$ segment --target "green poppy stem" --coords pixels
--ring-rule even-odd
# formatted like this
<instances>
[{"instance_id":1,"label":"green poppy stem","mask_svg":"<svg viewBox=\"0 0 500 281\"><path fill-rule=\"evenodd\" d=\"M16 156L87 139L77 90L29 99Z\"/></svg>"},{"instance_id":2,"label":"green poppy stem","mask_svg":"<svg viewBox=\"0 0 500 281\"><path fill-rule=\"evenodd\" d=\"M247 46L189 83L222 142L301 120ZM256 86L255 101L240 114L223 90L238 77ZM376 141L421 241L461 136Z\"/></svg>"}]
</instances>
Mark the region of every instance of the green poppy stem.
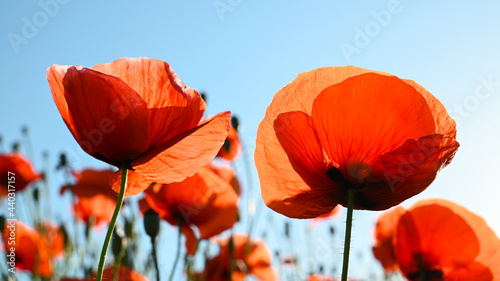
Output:
<instances>
[{"instance_id":1,"label":"green poppy stem","mask_svg":"<svg viewBox=\"0 0 500 281\"><path fill-rule=\"evenodd\" d=\"M158 264L158 260L157 256L156 245L155 241L156 237L151 237L152 252L153 256L154 263L156 275L156 280L159 281L160 279L160 274Z\"/></svg>"},{"instance_id":2,"label":"green poppy stem","mask_svg":"<svg viewBox=\"0 0 500 281\"><path fill-rule=\"evenodd\" d=\"M169 279L169 281L172 281L175 274L176 267L179 259L180 257L181 238L181 233L182 235L181 228L181 219L177 217L178 233L177 250L174 263L173 266Z\"/></svg>"},{"instance_id":3,"label":"green poppy stem","mask_svg":"<svg viewBox=\"0 0 500 281\"><path fill-rule=\"evenodd\" d=\"M348 268L350 248L351 237L352 223L353 213L354 201L356 193L356 189L352 188L347 190L348 196L348 206L346 224L345 242L344 247L343 265L342 272L342 276L341 281L347 281L348 272Z\"/></svg>"},{"instance_id":4,"label":"green poppy stem","mask_svg":"<svg viewBox=\"0 0 500 281\"><path fill-rule=\"evenodd\" d=\"M109 245L116 223L118 216L122 206L124 200L127 182L128 174L128 168L122 168L121 181L120 191L118 197L115 209L110 223L107 232L101 252L98 268L97 274L96 281L101 281L103 276L103 272L108 249Z\"/></svg>"}]
</instances>

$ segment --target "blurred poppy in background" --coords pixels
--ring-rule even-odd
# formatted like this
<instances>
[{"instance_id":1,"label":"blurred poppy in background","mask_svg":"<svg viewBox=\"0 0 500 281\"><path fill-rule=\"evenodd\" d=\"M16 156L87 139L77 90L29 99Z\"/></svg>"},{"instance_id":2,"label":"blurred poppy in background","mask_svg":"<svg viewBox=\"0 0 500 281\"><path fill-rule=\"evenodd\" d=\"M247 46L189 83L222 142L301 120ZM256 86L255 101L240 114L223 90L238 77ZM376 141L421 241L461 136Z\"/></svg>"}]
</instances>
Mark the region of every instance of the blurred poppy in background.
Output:
<instances>
[{"instance_id":1,"label":"blurred poppy in background","mask_svg":"<svg viewBox=\"0 0 500 281\"><path fill-rule=\"evenodd\" d=\"M12 191L16 192L20 191L24 189L31 183L42 178L42 174L38 173L33 167L30 161L20 153L12 153L8 154L0 155L0 195L3 196L7 195L9 191L9 184L14 187Z\"/></svg>"},{"instance_id":2,"label":"blurred poppy in background","mask_svg":"<svg viewBox=\"0 0 500 281\"><path fill-rule=\"evenodd\" d=\"M47 76L54 100L64 121L74 137L84 151L96 158L119 168L132 169L154 182L163 183L179 182L195 173L200 168L214 158L222 145L229 131L230 112L223 112L200 123L205 109L205 103L196 91L186 86L172 70L168 64L159 60L144 58L122 58L108 64L97 65L90 69L79 66L67 66L53 65L48 68Z\"/></svg>"},{"instance_id":3,"label":"blurred poppy in background","mask_svg":"<svg viewBox=\"0 0 500 281\"><path fill-rule=\"evenodd\" d=\"M250 274L259 280L266 281L272 281L279 280L276 270L271 266L272 256L269 250L263 241L259 240L250 240L246 234L235 234L231 245L231 238L221 239L219 241L220 251L218 255L208 261L204 272L198 274L199 280L216 281L227 281L225 280L240 281L245 280L246 276Z\"/></svg>"},{"instance_id":4,"label":"blurred poppy in background","mask_svg":"<svg viewBox=\"0 0 500 281\"><path fill-rule=\"evenodd\" d=\"M79 219L87 224L91 224L97 226L101 226L109 224L114 210L115 208L118 195L111 189L111 182L113 174L113 171L108 169L102 170L87 169L79 172L74 171L73 174L76 180L76 183L72 185L66 185L61 188L61 194L69 190L75 195L73 206L74 215Z\"/></svg>"},{"instance_id":5,"label":"blurred poppy in background","mask_svg":"<svg viewBox=\"0 0 500 281\"><path fill-rule=\"evenodd\" d=\"M229 161L233 161L237 159L241 153L242 149L242 146L241 141L239 137L237 129L233 126L230 127L229 133L223 145L219 151L217 155L217 157L219 157Z\"/></svg>"},{"instance_id":6,"label":"blurred poppy in background","mask_svg":"<svg viewBox=\"0 0 500 281\"><path fill-rule=\"evenodd\" d=\"M394 251L393 244L393 236L400 218L406 211L402 206L397 206L381 214L377 220L373 232L375 242L372 250L375 257L382 265L386 273L388 274L399 270Z\"/></svg>"},{"instance_id":7,"label":"blurred poppy in background","mask_svg":"<svg viewBox=\"0 0 500 281\"><path fill-rule=\"evenodd\" d=\"M421 192L431 184L439 170L450 163L459 145L456 139L455 123L450 117L441 103L421 86L410 80L404 80L388 74L350 66L320 68L300 75L276 94L258 128L256 144L255 159L261 185L262 196L266 205L277 212L293 218L312 218L330 212L338 204L347 207L347 190L356 190L354 209L383 210L392 207Z\"/></svg>"},{"instance_id":8,"label":"blurred poppy in background","mask_svg":"<svg viewBox=\"0 0 500 281\"><path fill-rule=\"evenodd\" d=\"M117 275L117 279L114 279L115 271L115 267L109 267L103 270L103 280L108 280L131 281L148 281L150 280L146 277L129 268L121 265L116 273ZM96 273L91 278L87 279L66 278L62 278L61 281L89 281L96 280Z\"/></svg>"},{"instance_id":9,"label":"blurred poppy in background","mask_svg":"<svg viewBox=\"0 0 500 281\"><path fill-rule=\"evenodd\" d=\"M195 254L198 239L207 239L216 235L232 227L237 220L238 202L238 197L232 186L232 182L228 182L226 178L222 178L211 170L215 168L210 164L201 169L194 175L181 182L161 185L158 184L146 190L146 200L150 207L162 218L172 225L178 225L186 237L186 246L188 254L191 255ZM192 227L196 227L199 231L200 237L196 237Z\"/></svg>"},{"instance_id":10,"label":"blurred poppy in background","mask_svg":"<svg viewBox=\"0 0 500 281\"><path fill-rule=\"evenodd\" d=\"M64 234L60 231L53 229L47 224L43 228L47 233L41 233L19 221L14 222L16 223L6 222L3 233L4 242L9 252L14 247L15 259L14 263L17 269L30 271L36 276L47 278L52 276L54 267L53 259L61 256L64 249L61 245L64 245ZM9 243L12 230L15 234L14 243Z\"/></svg>"},{"instance_id":11,"label":"blurred poppy in background","mask_svg":"<svg viewBox=\"0 0 500 281\"><path fill-rule=\"evenodd\" d=\"M444 280L471 280L478 281L497 280L499 276L500 262L500 241L482 218L468 211L464 208L448 201L436 199L421 201L413 206L401 216L397 225L394 240L394 249L401 272L410 280L427 280L431 281Z\"/></svg>"}]
</instances>

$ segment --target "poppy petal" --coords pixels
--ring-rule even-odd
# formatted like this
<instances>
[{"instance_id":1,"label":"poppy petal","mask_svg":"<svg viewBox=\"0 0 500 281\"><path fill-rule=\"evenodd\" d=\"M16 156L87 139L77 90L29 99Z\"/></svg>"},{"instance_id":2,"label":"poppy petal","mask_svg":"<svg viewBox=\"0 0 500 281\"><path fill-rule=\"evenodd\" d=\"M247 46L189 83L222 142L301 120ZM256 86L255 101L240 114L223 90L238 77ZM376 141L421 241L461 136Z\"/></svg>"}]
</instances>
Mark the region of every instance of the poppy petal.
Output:
<instances>
[{"instance_id":1,"label":"poppy petal","mask_svg":"<svg viewBox=\"0 0 500 281\"><path fill-rule=\"evenodd\" d=\"M276 151L266 149L264 153L256 151L255 160L259 175L264 202L272 209L287 216L297 218L312 218L331 211L339 199L333 197L337 186L327 175L326 166L323 161L323 153L313 131L310 118L305 113L298 111L280 114L274 122L273 130L280 144L280 149L286 153L275 153ZM266 146L269 136L264 131L259 129L257 140L257 148ZM289 208L290 203L297 207Z\"/></svg>"},{"instance_id":2,"label":"poppy petal","mask_svg":"<svg viewBox=\"0 0 500 281\"><path fill-rule=\"evenodd\" d=\"M372 165L372 182L378 182L378 184L370 184L360 191L364 196L369 197L374 206L372 209L379 210L394 206L426 189L434 180L439 171L451 162L459 146L458 142L453 138L440 135L430 135L414 140L407 140L402 146L395 150L381 155Z\"/></svg>"},{"instance_id":3,"label":"poppy petal","mask_svg":"<svg viewBox=\"0 0 500 281\"><path fill-rule=\"evenodd\" d=\"M190 227L186 226L182 226L181 229L182 232L186 238L186 242L185 243L187 254L192 256L193 255L197 252L196 251L198 244L198 240L194 232Z\"/></svg>"},{"instance_id":4,"label":"poppy petal","mask_svg":"<svg viewBox=\"0 0 500 281\"><path fill-rule=\"evenodd\" d=\"M399 219L406 211L402 206L397 206L385 212L378 218L375 226L374 231L375 244L372 249L375 257L382 265L386 272L395 271L399 269L395 255L393 245L393 236L395 232Z\"/></svg>"},{"instance_id":5,"label":"poppy petal","mask_svg":"<svg viewBox=\"0 0 500 281\"><path fill-rule=\"evenodd\" d=\"M430 135L435 133L435 128L433 116L427 103L420 93L399 78L372 73L367 73L349 78L342 82L328 87L322 91L314 101L312 115L313 125L321 146L333 162L339 165L342 173L350 179L357 180L355 175L349 169L349 164L359 162L370 164L380 155L398 148L408 139L417 139L422 136ZM388 93L392 98L387 98Z\"/></svg>"},{"instance_id":6,"label":"poppy petal","mask_svg":"<svg viewBox=\"0 0 500 281\"><path fill-rule=\"evenodd\" d=\"M436 204L423 205L412 208L406 213L401 216L397 228L395 239L395 252L400 267L403 273L408 274L413 272L417 272L423 266L431 268L453 268L462 267L474 261L480 250L479 248L480 244L473 230L462 217L446 207ZM419 254L419 258L415 257Z\"/></svg>"},{"instance_id":7,"label":"poppy petal","mask_svg":"<svg viewBox=\"0 0 500 281\"><path fill-rule=\"evenodd\" d=\"M133 169L153 181L160 183L166 183L179 182L194 174L204 165L214 158L222 145L229 131L230 112L223 112L201 123L197 126L177 136L165 144L151 150L132 163Z\"/></svg>"},{"instance_id":8,"label":"poppy petal","mask_svg":"<svg viewBox=\"0 0 500 281\"><path fill-rule=\"evenodd\" d=\"M103 170L99 170L87 169L80 172L72 171L73 174L77 182L73 185L67 185L63 186L61 190L61 194L67 190L71 190L76 196L88 198L93 197L99 194L107 195L111 198L117 198L117 196L110 188L111 186L109 182L113 173L113 171L109 169Z\"/></svg>"},{"instance_id":9,"label":"poppy petal","mask_svg":"<svg viewBox=\"0 0 500 281\"><path fill-rule=\"evenodd\" d=\"M419 206L425 206L431 204L438 204L446 207L462 217L470 226L474 231L480 244L480 252L475 259L478 262L488 267L491 271L494 277L493 280L496 280L500 278L500 241L495 232L491 229L483 218L473 213L461 206L449 201L441 199L428 199L417 202L412 208L415 208ZM469 280L475 280L474 278Z\"/></svg>"},{"instance_id":10,"label":"poppy petal","mask_svg":"<svg viewBox=\"0 0 500 281\"><path fill-rule=\"evenodd\" d=\"M456 124L454 120L450 116L442 103L435 97L423 87L417 83L411 80L403 79L404 83L405 82L416 90L424 97L426 101L429 106L434 118L435 122L436 134L440 134L454 138L456 137Z\"/></svg>"},{"instance_id":11,"label":"poppy petal","mask_svg":"<svg viewBox=\"0 0 500 281\"><path fill-rule=\"evenodd\" d=\"M14 173L16 177L15 180L15 190L16 192L20 191L24 189L32 182L42 178L42 174L38 173L33 167L29 160L20 153L11 153L13 154L0 155L0 197L8 194L10 188L9 187L9 177L10 173Z\"/></svg>"},{"instance_id":12,"label":"poppy petal","mask_svg":"<svg viewBox=\"0 0 500 281\"><path fill-rule=\"evenodd\" d=\"M483 281L498 280L493 277L491 270L487 267L477 262L473 262L463 267L460 267L447 274L446 275L447 280L466 280Z\"/></svg>"},{"instance_id":13,"label":"poppy petal","mask_svg":"<svg viewBox=\"0 0 500 281\"><path fill-rule=\"evenodd\" d=\"M167 63L159 60L141 57L139 58L121 58L111 63L96 65L92 69L120 78L122 80L133 89L146 101L150 116L150 135L151 145L159 145L164 143L173 137L181 133L187 128L195 127L199 122L203 115L205 108L205 103L199 94L194 90L185 85Z\"/></svg>"},{"instance_id":14,"label":"poppy petal","mask_svg":"<svg viewBox=\"0 0 500 281\"><path fill-rule=\"evenodd\" d=\"M138 173L130 169L127 174L127 184L125 194L126 197L134 196L140 194L150 186L153 182L149 180L145 177ZM111 185L114 192L119 193L121 186L121 175L122 171L120 170L112 174L111 181Z\"/></svg>"},{"instance_id":15,"label":"poppy petal","mask_svg":"<svg viewBox=\"0 0 500 281\"><path fill-rule=\"evenodd\" d=\"M230 184L220 181L221 185L218 187L225 186L225 188L220 192L214 195L205 207L201 210L197 216L193 216L191 221L197 227L200 232L200 239L207 239L221 233L226 230L231 228L236 222L238 217L238 196Z\"/></svg>"},{"instance_id":16,"label":"poppy petal","mask_svg":"<svg viewBox=\"0 0 500 281\"><path fill-rule=\"evenodd\" d=\"M250 273L255 276L259 280L272 281L279 280L277 271L273 268L269 266L270 267L260 267L252 268L251 272Z\"/></svg>"},{"instance_id":17,"label":"poppy petal","mask_svg":"<svg viewBox=\"0 0 500 281\"><path fill-rule=\"evenodd\" d=\"M49 82L54 100L65 122L73 135L84 151L98 159L116 166L121 166L145 152L149 146L149 115L146 103L137 93L120 79L115 77L82 67L54 65L48 68L47 78Z\"/></svg>"}]
</instances>

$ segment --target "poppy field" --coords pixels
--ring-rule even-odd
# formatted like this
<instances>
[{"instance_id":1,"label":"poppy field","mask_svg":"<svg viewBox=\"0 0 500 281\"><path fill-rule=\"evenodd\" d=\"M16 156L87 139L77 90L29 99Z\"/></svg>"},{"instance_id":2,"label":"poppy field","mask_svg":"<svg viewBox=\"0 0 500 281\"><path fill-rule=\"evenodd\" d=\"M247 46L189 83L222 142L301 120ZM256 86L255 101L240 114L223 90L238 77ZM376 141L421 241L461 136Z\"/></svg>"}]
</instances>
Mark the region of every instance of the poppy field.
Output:
<instances>
[{"instance_id":1,"label":"poppy field","mask_svg":"<svg viewBox=\"0 0 500 281\"><path fill-rule=\"evenodd\" d=\"M42 0L37 3L0 4L4 22L6 59L1 65L4 86L0 143L0 280L74 281L78 280L295 281L483 281L500 280L500 228L498 199L498 139L500 135L498 54L489 32L500 26L493 14L499 4L487 3L489 9L468 4L417 3L393 0L372 2L363 8L351 3L270 3L264 6L247 1L208 1L202 4L130 3L114 7L109 3L91 5L74 1ZM417 14L433 7L425 23ZM470 19L464 22L453 16L467 14ZM440 24L441 14L445 14L449 24ZM450 31L445 38L440 32L445 28Z\"/></svg>"}]
</instances>

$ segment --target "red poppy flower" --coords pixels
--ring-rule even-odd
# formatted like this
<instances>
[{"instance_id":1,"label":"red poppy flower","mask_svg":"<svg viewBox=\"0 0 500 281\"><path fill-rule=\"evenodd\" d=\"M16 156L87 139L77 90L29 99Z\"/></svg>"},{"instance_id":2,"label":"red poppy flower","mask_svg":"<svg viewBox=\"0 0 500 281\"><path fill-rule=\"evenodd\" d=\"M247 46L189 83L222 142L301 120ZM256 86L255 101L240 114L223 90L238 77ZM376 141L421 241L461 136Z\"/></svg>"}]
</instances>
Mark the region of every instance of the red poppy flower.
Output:
<instances>
[{"instance_id":1,"label":"red poppy flower","mask_svg":"<svg viewBox=\"0 0 500 281\"><path fill-rule=\"evenodd\" d=\"M278 280L278 276L276 270L271 266L272 258L271 253L263 241L259 240L251 240L248 245L248 236L244 234L237 234L233 236L234 246L234 253L230 253L229 239L223 239L219 241L220 249L219 255L209 260L205 270L202 274L205 275L207 281L226 281L224 280L240 281L245 280L245 275L250 274L259 280L268 281ZM234 262L233 271L230 279L230 266L232 260Z\"/></svg>"},{"instance_id":2,"label":"red poppy flower","mask_svg":"<svg viewBox=\"0 0 500 281\"><path fill-rule=\"evenodd\" d=\"M394 249L401 272L410 280L425 280L429 281L448 280L472 280L476 281L497 280L500 266L500 241L489 228L483 219L471 213L462 207L444 200L427 200L414 206L401 216L396 231L394 239Z\"/></svg>"},{"instance_id":3,"label":"red poppy flower","mask_svg":"<svg viewBox=\"0 0 500 281\"><path fill-rule=\"evenodd\" d=\"M61 190L61 194L68 190L70 190L77 196L81 198L90 198L100 194L109 196L110 198L117 199L117 194L110 189L111 181L114 173L111 169L99 170L91 169L87 169L80 172L73 171L72 173L76 180L76 183L73 185L69 185L63 186Z\"/></svg>"},{"instance_id":4,"label":"red poppy flower","mask_svg":"<svg viewBox=\"0 0 500 281\"><path fill-rule=\"evenodd\" d=\"M65 240L61 233L48 232L46 236L38 232L32 228L17 220L14 225L8 222L5 224L4 239L5 246L8 253L14 248L15 256L14 263L17 269L30 271L34 274L43 277L50 277L53 273L53 258L60 255L63 248L59 247L60 239ZM9 240L11 231L15 231L14 240Z\"/></svg>"},{"instance_id":5,"label":"red poppy flower","mask_svg":"<svg viewBox=\"0 0 500 281\"><path fill-rule=\"evenodd\" d=\"M450 118L442 104L424 88L410 80L403 80L388 74L350 66L322 68L302 74L275 95L258 130L256 143L255 160L259 175L263 199L270 208L289 217L300 218L312 218L329 212L338 204L347 206L347 189L357 189L354 205L354 209L380 210L387 209L424 190L434 179L438 171L449 163L459 145L456 140L455 122Z\"/></svg>"},{"instance_id":6,"label":"red poppy flower","mask_svg":"<svg viewBox=\"0 0 500 281\"><path fill-rule=\"evenodd\" d=\"M375 226L374 231L375 244L372 249L374 255L376 259L380 262L387 273L397 271L399 270L394 251L393 244L393 236L400 217L407 211L402 206L397 206L383 213L378 219Z\"/></svg>"},{"instance_id":7,"label":"red poppy flower","mask_svg":"<svg viewBox=\"0 0 500 281\"><path fill-rule=\"evenodd\" d=\"M242 147L242 145L239 137L238 132L232 125L229 132L229 133L223 145L219 151L216 157L220 157L229 161L232 161L237 159L241 153Z\"/></svg>"},{"instance_id":8,"label":"red poppy flower","mask_svg":"<svg viewBox=\"0 0 500 281\"><path fill-rule=\"evenodd\" d=\"M46 222L41 225L43 231L41 234L50 246L51 257L59 259L63 257L63 254L65 247L66 234L63 231L60 226L54 224L52 223Z\"/></svg>"},{"instance_id":9,"label":"red poppy flower","mask_svg":"<svg viewBox=\"0 0 500 281\"><path fill-rule=\"evenodd\" d=\"M131 269L121 265L118 271L118 276L117 280L122 281L149 281L149 279L143 275L142 275ZM115 268L113 267L109 267L103 270L103 280L114 280ZM91 281L96 279L96 274L94 274L90 279L86 279L64 278L60 280L62 281Z\"/></svg>"},{"instance_id":10,"label":"red poppy flower","mask_svg":"<svg viewBox=\"0 0 500 281\"><path fill-rule=\"evenodd\" d=\"M4 196L8 194L9 189L14 190L15 192L20 191L26 188L30 183L42 178L42 175L35 170L29 160L19 153L11 153L13 154L0 155L0 195ZM9 188L9 183L12 186ZM9 177L11 178L9 181Z\"/></svg>"},{"instance_id":11,"label":"red poppy flower","mask_svg":"<svg viewBox=\"0 0 500 281\"><path fill-rule=\"evenodd\" d=\"M223 163L213 161L208 165L204 166L209 169L223 180L231 185L238 196L242 195L241 194L241 187L239 182L236 176L236 173L234 169L229 165L225 163Z\"/></svg>"},{"instance_id":12,"label":"red poppy flower","mask_svg":"<svg viewBox=\"0 0 500 281\"><path fill-rule=\"evenodd\" d=\"M196 227L199 231L200 235L199 239L207 239L216 235L232 227L237 219L237 211L238 197L230 183L216 174L208 167L203 167L194 175L181 182L154 186L146 191L146 199L151 208L172 225L179 225L186 238L186 245L189 255L194 254L197 244L197 239L191 227Z\"/></svg>"},{"instance_id":13,"label":"red poppy flower","mask_svg":"<svg viewBox=\"0 0 500 281\"><path fill-rule=\"evenodd\" d=\"M101 225L109 224L116 205L117 195L111 188L111 182L114 172L111 170L101 170L87 169L80 172L72 172L77 182L73 185L67 185L62 187L61 194L70 189L76 197L73 206L74 215L79 219L87 224L91 223L98 226Z\"/></svg>"},{"instance_id":14,"label":"red poppy flower","mask_svg":"<svg viewBox=\"0 0 500 281\"><path fill-rule=\"evenodd\" d=\"M54 100L68 128L81 147L93 157L120 168L132 169L153 181L161 183L178 182L193 174L202 166L214 158L229 132L230 112L224 112L200 123L205 109L205 104L198 92L186 86L172 70L168 64L159 60L144 58L122 58L108 64L97 65L90 69L79 66L64 66L54 65L49 67L47 76Z\"/></svg>"},{"instance_id":15,"label":"red poppy flower","mask_svg":"<svg viewBox=\"0 0 500 281\"><path fill-rule=\"evenodd\" d=\"M75 217L87 224L91 224L97 226L97 227L107 225L110 223L116 204L116 200L102 194L99 194L90 198L82 197L77 198L73 205L73 209Z\"/></svg>"}]
</instances>

